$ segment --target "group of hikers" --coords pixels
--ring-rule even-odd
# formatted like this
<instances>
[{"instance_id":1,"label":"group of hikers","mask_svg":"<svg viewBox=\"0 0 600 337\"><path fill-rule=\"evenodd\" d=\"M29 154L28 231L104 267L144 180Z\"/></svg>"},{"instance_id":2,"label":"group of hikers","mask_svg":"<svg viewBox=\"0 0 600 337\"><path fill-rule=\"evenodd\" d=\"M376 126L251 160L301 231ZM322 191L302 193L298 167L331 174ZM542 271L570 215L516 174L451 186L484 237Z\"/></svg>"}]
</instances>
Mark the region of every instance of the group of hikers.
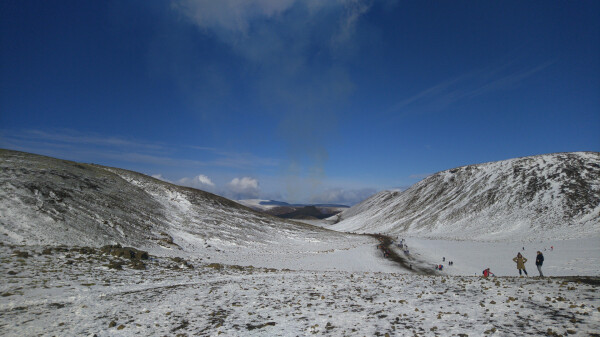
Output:
<instances>
[{"instance_id":1,"label":"group of hikers","mask_svg":"<svg viewBox=\"0 0 600 337\"><path fill-rule=\"evenodd\" d=\"M389 258L390 256L390 252L387 247L386 247L384 243L385 241L383 237L380 237L378 238L381 243L377 246L377 250L378 249L382 250L384 259L385 258Z\"/></svg>"},{"instance_id":2,"label":"group of hikers","mask_svg":"<svg viewBox=\"0 0 600 337\"><path fill-rule=\"evenodd\" d=\"M524 264L528 261L527 258L523 257L520 251L514 259L512 260L516 263L519 274L522 278L522 274L523 272L527 277L528 275L527 271ZM542 270L542 266L544 261L544 257L541 251L537 251L536 259L535 263L539 273L539 277L544 277ZM495 276L490 270L490 268L488 268L483 271L483 277ZM553 245L550 249L553 250Z\"/></svg>"},{"instance_id":3,"label":"group of hikers","mask_svg":"<svg viewBox=\"0 0 600 337\"><path fill-rule=\"evenodd\" d=\"M435 266L434 264L434 269L437 270L442 271L444 267L444 265L442 264L436 264ZM451 266L453 265L453 261L448 261L448 265ZM443 263L444 261L445 263L446 259L444 256L442 259Z\"/></svg>"},{"instance_id":4,"label":"group of hikers","mask_svg":"<svg viewBox=\"0 0 600 337\"><path fill-rule=\"evenodd\" d=\"M377 246L378 249L382 250L384 259L385 258L388 258L390 255L390 253L386 246L382 243Z\"/></svg>"},{"instance_id":5,"label":"group of hikers","mask_svg":"<svg viewBox=\"0 0 600 337\"><path fill-rule=\"evenodd\" d=\"M527 277L528 275L525 266L526 261L527 263L527 259L521 255L520 251L514 259L513 257L513 261L517 264L517 268L519 272L519 275L522 276L522 271L524 272ZM541 251L537 251L536 260L536 266L538 270L540 277L543 277L542 266L544 261L544 257Z\"/></svg>"},{"instance_id":6,"label":"group of hikers","mask_svg":"<svg viewBox=\"0 0 600 337\"><path fill-rule=\"evenodd\" d=\"M527 271L525 267L525 263L527 262L527 258L523 257L520 251L513 260L516 264L520 275L521 277L523 272L527 277L528 275ZM535 263L539 273L540 277L544 277L542 270L542 266L544 261L544 257L541 251L537 251L537 254ZM495 274L491 272L490 268L483 269L483 277L495 276ZM444 267L442 264L436 264L433 269L437 270L442 271ZM447 265L453 265L453 261L449 261ZM445 256L441 260L445 262ZM553 245L550 249L553 250Z\"/></svg>"},{"instance_id":7,"label":"group of hikers","mask_svg":"<svg viewBox=\"0 0 600 337\"><path fill-rule=\"evenodd\" d=\"M377 245L377 249L382 251L384 259L385 258L389 258L391 257L391 253L387 246L386 245L386 239L380 234L378 234L378 239L380 243L381 244ZM405 243L405 240L396 238L397 241L391 240L390 244L393 245L397 243L398 241L397 246L402 249L405 255L409 255L408 247ZM413 269L411 264L408 265L409 269Z\"/></svg>"},{"instance_id":8,"label":"group of hikers","mask_svg":"<svg viewBox=\"0 0 600 337\"><path fill-rule=\"evenodd\" d=\"M397 243L397 247L401 249L405 255L409 255L408 245L406 245L405 240L406 239L400 239L398 238L396 239L400 241ZM392 241L392 245L393 244L396 242Z\"/></svg>"},{"instance_id":9,"label":"group of hikers","mask_svg":"<svg viewBox=\"0 0 600 337\"><path fill-rule=\"evenodd\" d=\"M525 263L527 262L527 258L523 257L519 251L517 255L513 260L516 263L519 274L522 278L522 272L527 276L529 276L525 267ZM536 259L535 263L539 273L540 277L544 277L542 270L542 266L544 261L544 257L541 251L537 251ZM382 250L384 258L390 258L390 252L384 243L385 242L384 238L380 235L379 240L381 243L376 247L381 250ZM396 244L398 248L402 249L407 256L409 254L408 247L403 239L395 238L399 241L392 241L391 244ZM495 276L495 274L491 272L490 268L483 269L483 276L486 277ZM434 265L435 270L442 271L444 267L443 263ZM454 261L448 261L448 265L452 266ZM444 263L447 259L443 256L442 260ZM549 250L553 250L554 248L552 245ZM525 250L525 247L522 248ZM412 264L411 267L412 270Z\"/></svg>"}]
</instances>

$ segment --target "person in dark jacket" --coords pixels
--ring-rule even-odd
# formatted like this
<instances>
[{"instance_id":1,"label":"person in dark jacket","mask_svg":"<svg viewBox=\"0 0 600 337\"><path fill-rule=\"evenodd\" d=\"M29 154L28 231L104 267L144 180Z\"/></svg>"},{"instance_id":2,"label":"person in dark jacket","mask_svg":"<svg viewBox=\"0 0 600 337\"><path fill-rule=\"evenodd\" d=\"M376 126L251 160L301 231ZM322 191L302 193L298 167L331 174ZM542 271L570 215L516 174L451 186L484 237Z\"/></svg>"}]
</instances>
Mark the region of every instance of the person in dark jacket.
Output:
<instances>
[{"instance_id":1,"label":"person in dark jacket","mask_svg":"<svg viewBox=\"0 0 600 337\"><path fill-rule=\"evenodd\" d=\"M536 265L540 275L540 277L544 277L544 276L541 269L542 266L544 261L544 257L540 250L539 252L538 250L536 258Z\"/></svg>"},{"instance_id":2,"label":"person in dark jacket","mask_svg":"<svg viewBox=\"0 0 600 337\"><path fill-rule=\"evenodd\" d=\"M525 268L525 265L524 265L527 261L527 259L520 254L522 253L518 253L517 255L518 256L514 258L513 261L516 262L520 277L521 275L522 277L522 270L528 277L528 274Z\"/></svg>"}]
</instances>

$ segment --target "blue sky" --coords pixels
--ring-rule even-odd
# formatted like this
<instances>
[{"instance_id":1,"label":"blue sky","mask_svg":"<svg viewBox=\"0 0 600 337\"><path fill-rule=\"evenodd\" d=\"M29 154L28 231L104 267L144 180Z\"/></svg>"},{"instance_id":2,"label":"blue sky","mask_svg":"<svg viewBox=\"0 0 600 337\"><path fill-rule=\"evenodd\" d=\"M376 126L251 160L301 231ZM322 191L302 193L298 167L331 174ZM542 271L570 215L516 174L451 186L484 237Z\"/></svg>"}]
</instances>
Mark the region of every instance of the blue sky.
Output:
<instances>
[{"instance_id":1,"label":"blue sky","mask_svg":"<svg viewBox=\"0 0 600 337\"><path fill-rule=\"evenodd\" d=\"M431 173L459 166L553 152L600 150L600 1L480 1L304 0L38 1L1 1L0 7L0 147L125 168L235 198L270 198L293 202L332 202L352 204L381 189L406 188Z\"/></svg>"}]
</instances>

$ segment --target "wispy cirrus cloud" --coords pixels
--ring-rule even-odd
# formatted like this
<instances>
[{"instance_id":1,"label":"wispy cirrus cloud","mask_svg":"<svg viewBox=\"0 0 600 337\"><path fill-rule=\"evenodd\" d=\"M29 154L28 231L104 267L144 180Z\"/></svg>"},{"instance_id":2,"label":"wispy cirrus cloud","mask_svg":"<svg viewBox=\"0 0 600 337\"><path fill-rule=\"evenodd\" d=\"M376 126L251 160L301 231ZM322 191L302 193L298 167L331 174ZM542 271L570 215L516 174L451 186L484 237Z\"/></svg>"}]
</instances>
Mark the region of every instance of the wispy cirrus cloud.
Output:
<instances>
[{"instance_id":1,"label":"wispy cirrus cloud","mask_svg":"<svg viewBox=\"0 0 600 337\"><path fill-rule=\"evenodd\" d=\"M436 110L440 110L454 103L497 91L514 89L523 81L551 66L557 60L551 60L535 66L524 69L514 70L510 70L508 64L502 65L497 67L478 70L473 71L439 83L421 91L413 95L398 102L387 110L388 113L395 112L401 112L413 106L424 106Z\"/></svg>"},{"instance_id":2,"label":"wispy cirrus cloud","mask_svg":"<svg viewBox=\"0 0 600 337\"><path fill-rule=\"evenodd\" d=\"M148 164L156 166L175 167L197 167L210 166L208 162L183 158L178 158L174 157L131 152L107 151L90 151L90 153L95 155L98 158L105 158L125 162L140 164Z\"/></svg>"},{"instance_id":3,"label":"wispy cirrus cloud","mask_svg":"<svg viewBox=\"0 0 600 337\"><path fill-rule=\"evenodd\" d=\"M225 151L220 149L208 147L190 146L190 148L200 151L208 152L218 157L207 164L213 166L232 167L236 167L240 168L245 167L251 167L278 166L279 162L278 159L261 157L250 153L237 152Z\"/></svg>"},{"instance_id":4,"label":"wispy cirrus cloud","mask_svg":"<svg viewBox=\"0 0 600 337\"><path fill-rule=\"evenodd\" d=\"M39 140L47 143L62 144L83 144L101 147L108 147L146 150L157 151L163 151L167 149L165 144L153 142L141 142L121 137L111 136L104 136L97 134L82 133L69 129L60 129L52 131L48 131L35 129L21 130L18 134L14 133L12 135L13 138L24 140Z\"/></svg>"},{"instance_id":5,"label":"wispy cirrus cloud","mask_svg":"<svg viewBox=\"0 0 600 337\"><path fill-rule=\"evenodd\" d=\"M109 135L83 133L73 130L64 129L58 130L31 130L0 130L0 147L78 161L113 161L156 166L189 168L208 167L217 167L242 169L247 168L272 167L278 165L278 161L274 159L261 157L253 154L230 152L208 147L192 147L198 150L205 151L204 155L190 155L186 150L191 147L154 142L148 142L135 139Z\"/></svg>"}]
</instances>

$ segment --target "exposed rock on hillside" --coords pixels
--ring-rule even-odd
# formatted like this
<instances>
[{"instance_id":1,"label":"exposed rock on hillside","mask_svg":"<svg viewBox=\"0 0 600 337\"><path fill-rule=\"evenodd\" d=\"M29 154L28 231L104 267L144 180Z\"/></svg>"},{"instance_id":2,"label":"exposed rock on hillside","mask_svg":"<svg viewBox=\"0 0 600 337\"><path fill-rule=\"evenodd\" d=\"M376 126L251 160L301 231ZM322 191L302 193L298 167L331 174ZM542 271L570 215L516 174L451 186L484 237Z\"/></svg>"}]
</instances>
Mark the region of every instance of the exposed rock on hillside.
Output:
<instances>
[{"instance_id":1,"label":"exposed rock on hillside","mask_svg":"<svg viewBox=\"0 0 600 337\"><path fill-rule=\"evenodd\" d=\"M428 237L447 238L473 238L482 239L521 238L528 240L544 237L577 238L600 234L600 153L588 152L543 155L455 168L432 175L403 192L384 191L373 196L362 203L340 214L341 222L335 225L334 229L347 231L399 233Z\"/></svg>"},{"instance_id":2,"label":"exposed rock on hillside","mask_svg":"<svg viewBox=\"0 0 600 337\"><path fill-rule=\"evenodd\" d=\"M216 246L232 247L278 243L285 244L291 240L304 240L318 234L337 240L346 235L257 213L235 202L203 191L170 184L133 171L79 163L9 150L0 150L0 242L31 245L36 244L92 246L119 244L125 246L153 248L165 250L204 251L210 247L218 253Z\"/></svg>"}]
</instances>

